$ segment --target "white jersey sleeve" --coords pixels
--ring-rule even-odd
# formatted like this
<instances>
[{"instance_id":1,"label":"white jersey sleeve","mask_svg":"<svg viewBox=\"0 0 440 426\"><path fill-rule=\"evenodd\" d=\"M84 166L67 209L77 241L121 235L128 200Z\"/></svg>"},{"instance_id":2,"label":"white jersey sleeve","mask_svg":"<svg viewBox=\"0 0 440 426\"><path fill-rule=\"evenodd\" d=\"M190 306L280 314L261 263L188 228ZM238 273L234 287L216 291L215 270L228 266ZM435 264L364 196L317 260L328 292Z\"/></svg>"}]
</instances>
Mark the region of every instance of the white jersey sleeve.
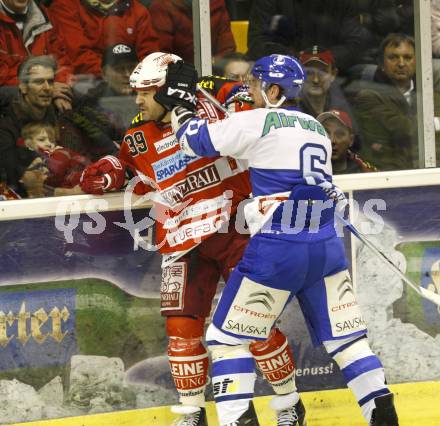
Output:
<instances>
[{"instance_id":1,"label":"white jersey sleeve","mask_svg":"<svg viewBox=\"0 0 440 426\"><path fill-rule=\"evenodd\" d=\"M210 138L215 149L223 156L228 155L235 158L244 159L248 159L252 157L252 153L255 148L256 142L261 138L264 125L264 119L267 113L266 109L257 109L259 110L245 111L234 114L228 118L214 123L208 126L208 130Z\"/></svg>"},{"instance_id":2,"label":"white jersey sleeve","mask_svg":"<svg viewBox=\"0 0 440 426\"><path fill-rule=\"evenodd\" d=\"M211 123L196 118L192 120L185 126L176 133L183 149L189 151L188 148L194 153L201 156L212 156L216 155L229 156L240 159L248 159L252 157L252 151L255 146L256 141L261 137L264 124L264 118L268 110L259 110L245 111L232 115L226 119Z\"/></svg>"},{"instance_id":3,"label":"white jersey sleeve","mask_svg":"<svg viewBox=\"0 0 440 426\"><path fill-rule=\"evenodd\" d=\"M317 176L323 179L329 179L332 174L331 163L332 147L324 128L316 119L311 116L295 110L289 110L281 109L257 109L249 111L240 112L220 121L212 123L197 119L191 120L188 125L178 131L177 135L183 148L188 147L196 154L202 156L212 156L216 155L229 156L240 159L248 160L250 168L262 170L278 170L295 171L298 176Z\"/></svg>"}]
</instances>

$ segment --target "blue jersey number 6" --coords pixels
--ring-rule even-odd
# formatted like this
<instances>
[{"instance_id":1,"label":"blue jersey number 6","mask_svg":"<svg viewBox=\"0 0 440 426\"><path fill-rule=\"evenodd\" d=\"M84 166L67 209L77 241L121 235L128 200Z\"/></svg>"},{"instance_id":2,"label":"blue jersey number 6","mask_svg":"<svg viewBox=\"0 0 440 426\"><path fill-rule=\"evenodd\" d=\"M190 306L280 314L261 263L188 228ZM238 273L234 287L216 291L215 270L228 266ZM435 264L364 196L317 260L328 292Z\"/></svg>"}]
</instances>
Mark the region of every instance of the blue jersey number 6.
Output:
<instances>
[{"instance_id":1,"label":"blue jersey number 6","mask_svg":"<svg viewBox=\"0 0 440 426\"><path fill-rule=\"evenodd\" d=\"M324 170L329 168L327 164L328 157L327 152L323 146L318 144L311 143L307 143L303 145L300 151L300 166L304 177L305 176L310 176L319 177L324 179L329 176Z\"/></svg>"}]
</instances>

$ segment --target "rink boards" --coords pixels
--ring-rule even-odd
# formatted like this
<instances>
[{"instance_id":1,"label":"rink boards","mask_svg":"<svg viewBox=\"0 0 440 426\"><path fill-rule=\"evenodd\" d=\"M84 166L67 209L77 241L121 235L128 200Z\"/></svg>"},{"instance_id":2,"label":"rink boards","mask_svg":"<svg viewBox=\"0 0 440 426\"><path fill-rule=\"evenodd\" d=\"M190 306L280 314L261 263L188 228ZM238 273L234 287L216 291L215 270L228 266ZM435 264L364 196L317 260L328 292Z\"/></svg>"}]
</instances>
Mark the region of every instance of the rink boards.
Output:
<instances>
[{"instance_id":1,"label":"rink boards","mask_svg":"<svg viewBox=\"0 0 440 426\"><path fill-rule=\"evenodd\" d=\"M419 383L408 383L389 386L395 394L395 401L399 417L399 426L412 426L416 425L431 426L440 426L440 409L439 404L440 382L423 382ZM308 426L360 426L365 424L355 400L351 393L348 389L302 393L302 398L306 407ZM54 420L15 424L10 426L153 426L169 426L174 419L168 407L154 408L128 411ZM273 412L268 406L269 397L260 397L255 399L255 404L260 424L266 426L275 426L276 422ZM209 402L207 407L209 423L212 426L218 424L213 403Z\"/></svg>"},{"instance_id":2,"label":"rink boards","mask_svg":"<svg viewBox=\"0 0 440 426\"><path fill-rule=\"evenodd\" d=\"M157 303L160 284L160 256L155 252L136 250L138 236L144 241L153 241L149 228L134 236L128 231L142 221L147 205L134 205L136 200L126 200L133 210L124 210L124 197L119 193L100 198L85 195L38 200L11 201L0 204L0 313L19 312L22 305L31 314L42 308L49 316L53 309L66 307L70 314L69 320L61 323L64 338L59 342L50 337L43 342L38 341L39 331L48 336L58 336L49 320L37 329L28 321L19 335L19 319L8 325L0 351L0 380L15 378L38 389L58 375L69 379L69 360L72 355L97 355L120 358L125 363L125 377L146 382L154 388L160 383L166 393L162 399L140 405L113 406L113 413L75 417L79 411L64 413L67 419L40 421L26 425L104 426L129 425L169 425L172 420L169 410L161 406L171 404L175 395L170 376L161 381L168 369L167 363L141 365L141 361L154 360L165 351L166 345ZM438 403L440 372L440 310L422 300L348 235L346 239L347 253L351 253L351 273L369 318L370 336L379 350L391 388L397 393L397 405L404 425L440 425ZM425 288L433 288L434 266L440 264L440 169L343 176L334 179L365 214L369 200L385 200L388 210L379 212L386 226L381 234L372 237L411 278ZM281 326L293 343L297 369L297 383L309 412L309 425L364 425L355 401L344 387L342 375L325 352L312 347L298 309L292 308L281 320ZM267 405L267 397L263 396L256 403L261 422L265 426L275 424ZM158 341L151 345L152 336L138 325L140 312L151 315ZM272 391L260 379L256 387L258 395L269 395ZM133 350L125 351L125 341L116 341L119 336L133 342ZM142 305L151 301L156 309L140 310ZM105 219L105 232L86 232L87 229L97 231ZM10 423L24 421L25 417L9 418ZM146 347L155 349L155 353L144 353ZM208 406L209 415L214 416L213 406ZM63 387L64 395L69 396L69 387ZM353 214L356 226L363 225ZM1 416L0 422L8 422L8 417ZM392 319L384 314L393 311ZM159 408L143 409L153 405ZM42 420L43 416L29 418Z\"/></svg>"}]
</instances>

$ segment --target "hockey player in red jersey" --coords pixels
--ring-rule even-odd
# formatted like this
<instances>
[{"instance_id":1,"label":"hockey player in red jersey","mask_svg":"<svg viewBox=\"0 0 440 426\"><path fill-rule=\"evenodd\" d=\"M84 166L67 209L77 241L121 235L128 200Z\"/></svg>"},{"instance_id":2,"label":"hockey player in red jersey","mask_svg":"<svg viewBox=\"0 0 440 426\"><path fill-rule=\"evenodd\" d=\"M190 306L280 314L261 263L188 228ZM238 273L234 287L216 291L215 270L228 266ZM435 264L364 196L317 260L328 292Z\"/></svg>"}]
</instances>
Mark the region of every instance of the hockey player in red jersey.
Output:
<instances>
[{"instance_id":1,"label":"hockey player in red jersey","mask_svg":"<svg viewBox=\"0 0 440 426\"><path fill-rule=\"evenodd\" d=\"M172 376L182 404L172 409L182 417L174 424L182 426L207 425L204 392L207 380L208 354L202 342L205 320L210 312L218 281L222 277L226 280L240 258L248 241L248 235L238 233L234 224L238 204L249 196L251 190L247 172L240 162L224 157L203 158L185 155L178 144L170 124L170 112L160 104L161 88L165 82L168 65L181 59L175 55L157 52L148 56L136 67L131 76L130 83L137 92L137 102L141 113L126 134L122 143L119 158L107 156L87 168L83 174L81 186L85 192L98 194L123 187L128 169L140 180L134 188L137 194L150 193L156 209L156 243L162 254L161 312L166 318L166 329L169 339L168 354ZM255 357L259 365L272 365L267 361L275 358L283 360L283 365L277 367L282 374L266 369L262 373L277 393L286 394L295 390L293 357L287 338L276 328L266 342L234 354L239 362L223 375L218 383L213 383L214 395L218 405L225 404L229 406L247 404L246 424L259 425L251 400L255 379ZM201 117L214 121L223 117L206 99L196 97L182 100L187 107L196 108ZM207 77L201 81L202 87L212 91L222 103L226 100L226 94L236 83ZM221 362L212 367L222 370ZM185 72L184 66L180 71L180 79ZM195 87L196 81L188 82Z\"/></svg>"}]
</instances>

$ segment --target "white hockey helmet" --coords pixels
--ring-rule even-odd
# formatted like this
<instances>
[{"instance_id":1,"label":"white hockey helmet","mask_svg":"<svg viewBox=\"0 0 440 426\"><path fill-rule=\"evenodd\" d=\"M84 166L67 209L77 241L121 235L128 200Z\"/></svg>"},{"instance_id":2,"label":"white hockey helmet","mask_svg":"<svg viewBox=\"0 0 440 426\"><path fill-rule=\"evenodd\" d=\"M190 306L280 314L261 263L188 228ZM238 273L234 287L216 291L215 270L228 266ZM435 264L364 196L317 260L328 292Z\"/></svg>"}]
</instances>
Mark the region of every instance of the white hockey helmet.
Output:
<instances>
[{"instance_id":1,"label":"white hockey helmet","mask_svg":"<svg viewBox=\"0 0 440 426\"><path fill-rule=\"evenodd\" d=\"M130 86L134 89L140 90L152 87L162 87L165 83L166 75L168 64L172 62L176 62L182 59L178 56L173 54L160 52L156 52L148 55L138 64L130 76Z\"/></svg>"}]
</instances>

